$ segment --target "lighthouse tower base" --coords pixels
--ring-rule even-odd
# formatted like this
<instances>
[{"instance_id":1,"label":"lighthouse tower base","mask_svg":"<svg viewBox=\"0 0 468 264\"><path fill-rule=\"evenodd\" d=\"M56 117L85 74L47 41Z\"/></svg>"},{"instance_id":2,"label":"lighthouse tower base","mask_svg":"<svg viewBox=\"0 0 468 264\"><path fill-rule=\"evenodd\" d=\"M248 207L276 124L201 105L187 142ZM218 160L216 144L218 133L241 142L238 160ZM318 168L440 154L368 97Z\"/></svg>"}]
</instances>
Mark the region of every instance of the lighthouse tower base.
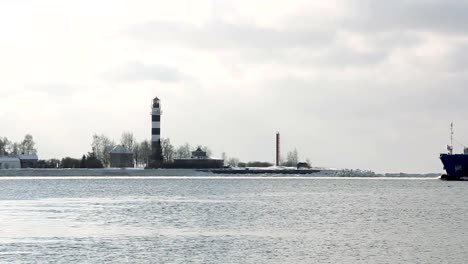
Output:
<instances>
[{"instance_id":1,"label":"lighthouse tower base","mask_svg":"<svg viewBox=\"0 0 468 264\"><path fill-rule=\"evenodd\" d=\"M161 141L159 140L155 142L152 142L152 152L148 166L149 168L153 169L162 168L163 166L163 157L162 152Z\"/></svg>"}]
</instances>

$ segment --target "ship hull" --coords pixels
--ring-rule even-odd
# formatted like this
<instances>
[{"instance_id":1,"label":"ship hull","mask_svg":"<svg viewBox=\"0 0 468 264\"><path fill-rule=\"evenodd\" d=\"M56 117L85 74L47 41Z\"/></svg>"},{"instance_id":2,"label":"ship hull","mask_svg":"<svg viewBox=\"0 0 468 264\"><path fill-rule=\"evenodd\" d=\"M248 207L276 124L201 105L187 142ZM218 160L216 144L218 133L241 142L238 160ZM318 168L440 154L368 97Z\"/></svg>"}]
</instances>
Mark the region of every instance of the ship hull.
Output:
<instances>
[{"instance_id":1,"label":"ship hull","mask_svg":"<svg viewBox=\"0 0 468 264\"><path fill-rule=\"evenodd\" d=\"M468 181L468 154L441 154L440 157L442 163L443 163L446 174L442 175L441 178L443 180L447 180Z\"/></svg>"}]
</instances>

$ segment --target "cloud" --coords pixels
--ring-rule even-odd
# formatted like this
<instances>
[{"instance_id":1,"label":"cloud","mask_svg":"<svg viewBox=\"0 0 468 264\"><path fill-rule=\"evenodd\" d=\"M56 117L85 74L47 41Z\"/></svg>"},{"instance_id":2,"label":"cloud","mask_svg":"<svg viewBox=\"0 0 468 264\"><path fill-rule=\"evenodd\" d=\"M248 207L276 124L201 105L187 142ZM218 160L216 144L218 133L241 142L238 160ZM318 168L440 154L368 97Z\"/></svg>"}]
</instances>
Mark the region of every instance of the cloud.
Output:
<instances>
[{"instance_id":1,"label":"cloud","mask_svg":"<svg viewBox=\"0 0 468 264\"><path fill-rule=\"evenodd\" d=\"M467 29L465 25L468 24L468 17L466 13L468 9L468 2L449 0L445 1L427 0L407 0L385 1L359 0L361 1L352 1L349 5L352 15L344 18L341 25L346 28L356 30L367 30L376 32L387 31L424 31L444 33L464 34L468 33Z\"/></svg>"},{"instance_id":2,"label":"cloud","mask_svg":"<svg viewBox=\"0 0 468 264\"><path fill-rule=\"evenodd\" d=\"M146 81L158 81L167 83L178 82L188 78L188 76L183 73L176 68L164 65L148 64L137 62L130 62L114 70L103 75L105 78L117 81L133 82Z\"/></svg>"},{"instance_id":3,"label":"cloud","mask_svg":"<svg viewBox=\"0 0 468 264\"><path fill-rule=\"evenodd\" d=\"M299 47L313 48L319 46L324 46L331 42L335 37L334 32L322 30L294 30L276 29L269 27L262 27L251 24L235 24L220 20L210 21L200 26L182 23L155 20L147 23L134 25L127 30L126 34L140 40L146 41L150 41L156 44L162 44L188 46L201 49L210 50L241 49L279 49Z\"/></svg>"},{"instance_id":4,"label":"cloud","mask_svg":"<svg viewBox=\"0 0 468 264\"><path fill-rule=\"evenodd\" d=\"M34 84L24 84L21 86L14 86L11 88L6 87L4 97L10 97L23 96L27 94L46 94L47 96L60 97L68 97L80 91L83 91L87 89L86 87L80 87L80 86L63 83L38 83Z\"/></svg>"},{"instance_id":5,"label":"cloud","mask_svg":"<svg viewBox=\"0 0 468 264\"><path fill-rule=\"evenodd\" d=\"M358 24L360 20L354 20L348 25L339 26L346 21L344 17L338 18L333 22L316 22L315 18L311 18L301 12L280 20L281 26L264 25L260 26L252 22L229 22L218 19L209 21L200 25L169 21L155 20L144 23L133 25L125 30L124 35L131 38L156 48L177 48L213 54L222 57L226 56L234 58L242 57L246 62L257 63L275 63L309 65L321 65L319 67L370 66L383 62L396 49L403 47L410 47L421 43L422 39L420 35L401 32L388 31L372 32L360 31L349 25ZM356 47L355 42L357 37L365 47Z\"/></svg>"},{"instance_id":6,"label":"cloud","mask_svg":"<svg viewBox=\"0 0 468 264\"><path fill-rule=\"evenodd\" d=\"M387 60L395 50L411 48L431 40L422 34L430 32L460 37L467 33L468 16L464 12L468 6L467 1L445 1L423 0L412 1L402 0L387 2L363 0L365 1L341 1L337 3L344 11L330 18L319 16L315 6L306 6L280 18L274 23L267 25L256 23L255 20L239 19L224 20L218 16L212 20L208 20L200 24L157 20L136 24L128 28L124 34L130 37L157 47L176 47L208 52L228 51L234 53L231 57L240 56L254 63L277 63L341 67L346 66L371 66ZM346 44L357 35L366 46L359 49ZM243 6L228 6L238 12ZM219 12L227 12L218 6Z\"/></svg>"},{"instance_id":7,"label":"cloud","mask_svg":"<svg viewBox=\"0 0 468 264\"><path fill-rule=\"evenodd\" d=\"M446 67L452 72L457 72L461 74L465 73L465 75L468 68L468 52L467 54L468 46L468 42L465 42L454 46L448 53L445 57L446 59Z\"/></svg>"}]
</instances>

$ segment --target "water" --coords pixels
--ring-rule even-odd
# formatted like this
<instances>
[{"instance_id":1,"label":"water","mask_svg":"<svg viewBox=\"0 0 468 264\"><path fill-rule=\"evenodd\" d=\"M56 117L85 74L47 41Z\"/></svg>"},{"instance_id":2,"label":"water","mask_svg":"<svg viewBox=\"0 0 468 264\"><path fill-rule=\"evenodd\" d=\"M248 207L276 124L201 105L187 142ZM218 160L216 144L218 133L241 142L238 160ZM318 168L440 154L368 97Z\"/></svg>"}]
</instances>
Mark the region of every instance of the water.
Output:
<instances>
[{"instance_id":1,"label":"water","mask_svg":"<svg viewBox=\"0 0 468 264\"><path fill-rule=\"evenodd\" d=\"M98 263L106 262L117 263L465 263L468 258L468 182L447 182L431 179L251 178L93 178L9 178L0 180L0 263L20 262L25 263L49 262L56 263L85 262Z\"/></svg>"}]
</instances>

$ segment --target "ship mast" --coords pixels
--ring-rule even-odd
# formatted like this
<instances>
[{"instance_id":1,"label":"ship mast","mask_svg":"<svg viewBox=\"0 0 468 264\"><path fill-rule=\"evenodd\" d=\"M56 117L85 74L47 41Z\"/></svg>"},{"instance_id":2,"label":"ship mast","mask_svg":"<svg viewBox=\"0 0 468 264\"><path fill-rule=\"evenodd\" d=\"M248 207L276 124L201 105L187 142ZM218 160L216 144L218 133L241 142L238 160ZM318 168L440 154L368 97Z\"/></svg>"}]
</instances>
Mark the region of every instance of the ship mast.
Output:
<instances>
[{"instance_id":1,"label":"ship mast","mask_svg":"<svg viewBox=\"0 0 468 264\"><path fill-rule=\"evenodd\" d=\"M448 147L449 153L451 156L453 153L453 137L454 133L453 128L453 121L450 125L450 130L451 128L450 135L451 133L450 142L450 146Z\"/></svg>"}]
</instances>

